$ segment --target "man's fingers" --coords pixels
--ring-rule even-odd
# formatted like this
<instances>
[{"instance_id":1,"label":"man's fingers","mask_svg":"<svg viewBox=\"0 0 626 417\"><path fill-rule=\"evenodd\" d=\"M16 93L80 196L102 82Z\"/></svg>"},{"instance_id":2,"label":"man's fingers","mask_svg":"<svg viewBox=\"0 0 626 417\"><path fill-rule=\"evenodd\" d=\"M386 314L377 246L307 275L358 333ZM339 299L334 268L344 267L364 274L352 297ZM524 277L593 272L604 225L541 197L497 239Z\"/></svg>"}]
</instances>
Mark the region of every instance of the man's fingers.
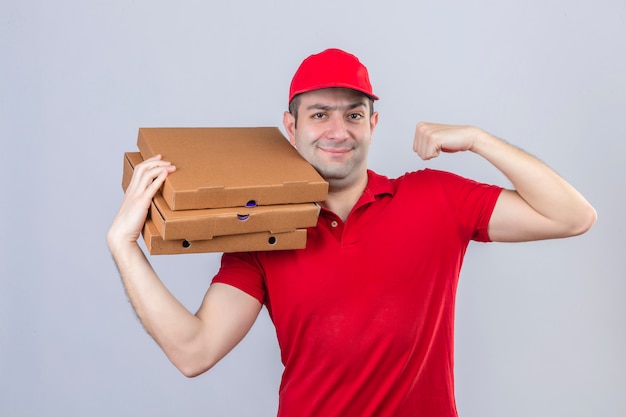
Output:
<instances>
[{"instance_id":1,"label":"man's fingers","mask_svg":"<svg viewBox=\"0 0 626 417\"><path fill-rule=\"evenodd\" d=\"M416 128L414 139L413 149L422 160L429 160L437 157L440 153L440 146L435 139L433 134L433 124L423 122L419 122Z\"/></svg>"},{"instance_id":2,"label":"man's fingers","mask_svg":"<svg viewBox=\"0 0 626 417\"><path fill-rule=\"evenodd\" d=\"M169 173L174 172L176 168L171 162L161 160L161 155L156 155L156 156L146 159L135 167L129 186L129 190L139 188L140 192L147 191L153 195L163 182ZM155 188L154 182L159 178L161 178Z\"/></svg>"},{"instance_id":3,"label":"man's fingers","mask_svg":"<svg viewBox=\"0 0 626 417\"><path fill-rule=\"evenodd\" d=\"M161 169L158 174L148 186L146 190L151 197L152 198L156 193L163 183L171 171L170 170L171 167L156 167L151 170Z\"/></svg>"},{"instance_id":4,"label":"man's fingers","mask_svg":"<svg viewBox=\"0 0 626 417\"><path fill-rule=\"evenodd\" d=\"M135 171L151 171L158 168L162 168L172 166L171 162L162 160L162 155L156 155L152 157L145 160L136 166Z\"/></svg>"},{"instance_id":5,"label":"man's fingers","mask_svg":"<svg viewBox=\"0 0 626 417\"><path fill-rule=\"evenodd\" d=\"M439 156L441 152L451 153L471 150L477 135L477 129L471 126L464 126L450 125L421 122L416 126L414 144L414 149L423 160L431 159Z\"/></svg>"}]
</instances>

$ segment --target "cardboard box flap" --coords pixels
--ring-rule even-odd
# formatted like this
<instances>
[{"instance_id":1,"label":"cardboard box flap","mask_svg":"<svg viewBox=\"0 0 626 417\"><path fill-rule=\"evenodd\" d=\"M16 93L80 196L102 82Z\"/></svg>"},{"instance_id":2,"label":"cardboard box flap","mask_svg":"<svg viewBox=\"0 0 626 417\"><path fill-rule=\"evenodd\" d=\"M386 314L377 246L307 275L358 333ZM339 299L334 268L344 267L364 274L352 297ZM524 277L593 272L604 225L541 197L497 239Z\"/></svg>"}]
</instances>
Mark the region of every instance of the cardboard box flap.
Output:
<instances>
[{"instance_id":1,"label":"cardboard box flap","mask_svg":"<svg viewBox=\"0 0 626 417\"><path fill-rule=\"evenodd\" d=\"M231 235L267 231L275 233L286 232L316 226L320 209L316 203L293 204L267 206L212 209L184 210L172 211L161 195L157 194L153 200L150 215L161 235L165 240L176 239L199 240L210 239L216 236Z\"/></svg>"},{"instance_id":2,"label":"cardboard box flap","mask_svg":"<svg viewBox=\"0 0 626 417\"><path fill-rule=\"evenodd\" d=\"M232 128L140 128L137 143L143 159L159 154L166 160L171 161L178 169L165 180L162 192L164 198L172 210L232 207L251 205L273 205L324 201L329 185L286 139L276 127Z\"/></svg>"}]
</instances>

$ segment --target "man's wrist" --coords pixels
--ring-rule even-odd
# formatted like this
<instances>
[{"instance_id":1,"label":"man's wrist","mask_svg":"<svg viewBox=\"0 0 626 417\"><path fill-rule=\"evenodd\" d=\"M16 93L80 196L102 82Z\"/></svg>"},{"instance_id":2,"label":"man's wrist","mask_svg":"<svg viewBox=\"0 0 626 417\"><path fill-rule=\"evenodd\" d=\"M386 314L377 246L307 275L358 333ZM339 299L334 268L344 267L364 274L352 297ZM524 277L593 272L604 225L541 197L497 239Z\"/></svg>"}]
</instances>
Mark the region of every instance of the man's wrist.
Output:
<instances>
[{"instance_id":1,"label":"man's wrist","mask_svg":"<svg viewBox=\"0 0 626 417\"><path fill-rule=\"evenodd\" d=\"M474 139L470 150L475 153L479 155L484 156L485 151L494 146L497 142L501 141L499 139L485 131L477 127L472 127L475 131L473 134Z\"/></svg>"}]
</instances>

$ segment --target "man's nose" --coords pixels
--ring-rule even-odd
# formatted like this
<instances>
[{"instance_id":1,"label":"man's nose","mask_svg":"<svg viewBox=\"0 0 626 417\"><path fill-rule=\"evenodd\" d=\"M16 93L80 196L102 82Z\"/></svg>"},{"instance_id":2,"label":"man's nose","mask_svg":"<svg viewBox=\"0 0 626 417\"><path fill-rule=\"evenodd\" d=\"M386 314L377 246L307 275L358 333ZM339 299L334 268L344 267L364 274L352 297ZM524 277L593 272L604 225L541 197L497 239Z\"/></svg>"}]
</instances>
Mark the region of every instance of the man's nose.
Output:
<instances>
[{"instance_id":1,"label":"man's nose","mask_svg":"<svg viewBox=\"0 0 626 417\"><path fill-rule=\"evenodd\" d=\"M345 140L348 136L348 132L346 124L346 120L343 117L338 116L330 118L327 134L330 139L338 140Z\"/></svg>"}]
</instances>

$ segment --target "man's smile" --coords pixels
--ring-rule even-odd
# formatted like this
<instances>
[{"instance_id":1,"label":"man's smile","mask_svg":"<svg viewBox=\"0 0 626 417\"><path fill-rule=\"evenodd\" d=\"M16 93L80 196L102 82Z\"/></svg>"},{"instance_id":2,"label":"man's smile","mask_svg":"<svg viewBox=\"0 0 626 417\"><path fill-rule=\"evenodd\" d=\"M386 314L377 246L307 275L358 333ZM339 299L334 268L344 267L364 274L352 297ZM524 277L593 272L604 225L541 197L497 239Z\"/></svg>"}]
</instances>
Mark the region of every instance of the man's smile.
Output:
<instances>
[{"instance_id":1,"label":"man's smile","mask_svg":"<svg viewBox=\"0 0 626 417\"><path fill-rule=\"evenodd\" d=\"M323 152L326 153L333 155L340 155L348 153L353 150L353 148L341 147L318 146L317 148Z\"/></svg>"}]
</instances>

